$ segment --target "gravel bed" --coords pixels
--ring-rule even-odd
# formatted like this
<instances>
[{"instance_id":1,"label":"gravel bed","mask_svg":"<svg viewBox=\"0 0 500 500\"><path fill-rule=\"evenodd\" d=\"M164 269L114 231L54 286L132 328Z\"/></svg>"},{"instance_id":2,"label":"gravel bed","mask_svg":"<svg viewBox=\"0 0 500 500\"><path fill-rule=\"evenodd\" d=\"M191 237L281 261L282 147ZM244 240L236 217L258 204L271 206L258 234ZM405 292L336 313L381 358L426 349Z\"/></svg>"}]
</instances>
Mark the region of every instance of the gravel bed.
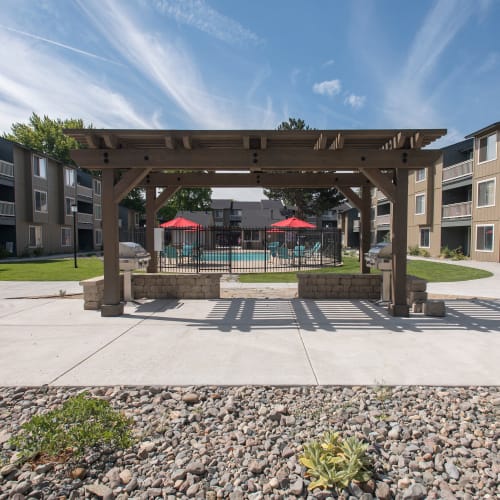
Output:
<instances>
[{"instance_id":1,"label":"gravel bed","mask_svg":"<svg viewBox=\"0 0 500 500\"><path fill-rule=\"evenodd\" d=\"M309 482L298 459L303 444L329 430L338 430L344 436L357 436L370 443L369 454L373 462L373 479L361 485L354 484L340 493L340 498L381 499L475 499L500 498L500 438L499 427L500 389L496 387L242 387L120 387L86 388L91 394L109 401L113 407L133 418L136 444L128 450L94 450L78 461L18 465L7 439L32 415L52 409L84 388L0 388L0 499L40 498L57 500L82 498L125 499L175 498L238 499L337 498L334 492L307 491Z\"/></svg>"}]
</instances>

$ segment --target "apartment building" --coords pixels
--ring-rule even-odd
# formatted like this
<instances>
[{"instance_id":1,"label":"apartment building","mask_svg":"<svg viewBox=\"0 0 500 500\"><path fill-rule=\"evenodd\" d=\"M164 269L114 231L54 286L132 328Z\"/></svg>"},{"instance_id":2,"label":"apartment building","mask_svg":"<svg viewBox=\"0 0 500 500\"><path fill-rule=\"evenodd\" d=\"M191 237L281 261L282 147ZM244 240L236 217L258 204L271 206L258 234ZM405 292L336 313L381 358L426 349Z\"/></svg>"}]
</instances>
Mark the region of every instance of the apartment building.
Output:
<instances>
[{"instance_id":1,"label":"apartment building","mask_svg":"<svg viewBox=\"0 0 500 500\"><path fill-rule=\"evenodd\" d=\"M102 238L101 181L89 174L25 147L17 143L0 138L0 248L15 256L38 254L73 253L73 229L76 224L78 250L83 251L101 250L102 246ZM76 206L76 222L72 213Z\"/></svg>"},{"instance_id":2,"label":"apartment building","mask_svg":"<svg viewBox=\"0 0 500 500\"><path fill-rule=\"evenodd\" d=\"M470 134L462 141L444 148L441 160L430 168L424 168L410 172L408 190L408 246L426 249L432 257L438 257L445 246L451 250L460 248L463 253L475 260L500 262L500 160L499 155L500 121ZM381 241L390 234L390 217L391 205L381 192L376 191L372 199L372 242Z\"/></svg>"}]
</instances>

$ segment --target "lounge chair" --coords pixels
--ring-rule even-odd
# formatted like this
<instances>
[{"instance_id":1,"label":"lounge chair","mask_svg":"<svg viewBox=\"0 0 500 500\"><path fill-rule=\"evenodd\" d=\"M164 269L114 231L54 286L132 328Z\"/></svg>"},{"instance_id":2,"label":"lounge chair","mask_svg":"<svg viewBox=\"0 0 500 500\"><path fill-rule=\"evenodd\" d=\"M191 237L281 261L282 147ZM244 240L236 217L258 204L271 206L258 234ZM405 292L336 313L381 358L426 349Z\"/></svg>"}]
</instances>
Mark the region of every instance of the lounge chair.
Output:
<instances>
[{"instance_id":1,"label":"lounge chair","mask_svg":"<svg viewBox=\"0 0 500 500\"><path fill-rule=\"evenodd\" d=\"M290 262L290 261L292 257L289 252L288 248L285 246L279 246L277 250L277 257L282 261L286 261Z\"/></svg>"},{"instance_id":2,"label":"lounge chair","mask_svg":"<svg viewBox=\"0 0 500 500\"><path fill-rule=\"evenodd\" d=\"M294 247L294 251L293 254L294 258L301 258L305 256L305 246L303 245L297 245Z\"/></svg>"},{"instance_id":3,"label":"lounge chair","mask_svg":"<svg viewBox=\"0 0 500 500\"><path fill-rule=\"evenodd\" d=\"M305 250L304 255L306 257L318 257L320 253L321 245L321 243L320 242L316 242L313 246L312 248L308 249Z\"/></svg>"}]
</instances>

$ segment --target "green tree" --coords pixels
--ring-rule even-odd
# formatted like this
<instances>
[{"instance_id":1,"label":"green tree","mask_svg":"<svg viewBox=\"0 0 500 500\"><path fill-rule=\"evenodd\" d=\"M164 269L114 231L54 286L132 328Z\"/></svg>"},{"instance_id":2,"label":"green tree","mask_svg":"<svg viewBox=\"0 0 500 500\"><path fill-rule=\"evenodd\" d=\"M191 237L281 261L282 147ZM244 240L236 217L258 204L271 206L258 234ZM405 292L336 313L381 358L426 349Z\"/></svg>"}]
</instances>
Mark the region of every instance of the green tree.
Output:
<instances>
[{"instance_id":1,"label":"green tree","mask_svg":"<svg viewBox=\"0 0 500 500\"><path fill-rule=\"evenodd\" d=\"M286 188L278 189L265 189L264 193L268 198L282 200L288 206L296 206L296 215L300 218L312 215L319 216L324 212L337 206L343 201L344 197L340 194L336 188L316 188L312 189L300 188ZM277 128L277 130L313 130L301 119L289 118L288 122L282 122Z\"/></svg>"},{"instance_id":2,"label":"green tree","mask_svg":"<svg viewBox=\"0 0 500 500\"><path fill-rule=\"evenodd\" d=\"M41 117L33 112L27 123L14 123L11 127L11 132L3 134L4 138L17 142L27 147L48 155L64 163L73 164L70 155L70 150L79 148L82 146L74 139L63 134L63 129L68 128L92 128L92 125L85 125L82 119L52 119L47 116Z\"/></svg>"},{"instance_id":3,"label":"green tree","mask_svg":"<svg viewBox=\"0 0 500 500\"><path fill-rule=\"evenodd\" d=\"M158 212L158 218L164 221L167 221L173 219L178 211L197 211L210 209L212 189L208 188L184 188L176 192L169 200Z\"/></svg>"}]
</instances>

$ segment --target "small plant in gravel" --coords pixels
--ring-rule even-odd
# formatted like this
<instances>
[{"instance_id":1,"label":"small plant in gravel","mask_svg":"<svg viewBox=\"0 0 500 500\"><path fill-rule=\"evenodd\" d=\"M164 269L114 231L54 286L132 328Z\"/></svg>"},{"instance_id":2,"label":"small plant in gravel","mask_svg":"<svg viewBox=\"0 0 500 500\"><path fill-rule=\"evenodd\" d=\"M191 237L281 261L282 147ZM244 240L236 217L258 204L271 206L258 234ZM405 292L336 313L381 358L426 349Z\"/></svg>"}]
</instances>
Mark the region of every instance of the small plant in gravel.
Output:
<instances>
[{"instance_id":1,"label":"small plant in gravel","mask_svg":"<svg viewBox=\"0 0 500 500\"><path fill-rule=\"evenodd\" d=\"M89 397L87 393L82 393L68 399L61 407L40 415L35 415L27 422L22 425L19 433L10 439L10 443L17 451L21 462L31 460L41 456L45 459L60 461L72 456L81 457L87 449L106 446L124 449L132 445L131 425L133 420L113 409L107 401Z\"/></svg>"},{"instance_id":2,"label":"small plant in gravel","mask_svg":"<svg viewBox=\"0 0 500 500\"><path fill-rule=\"evenodd\" d=\"M314 440L304 445L304 450L299 459L300 463L306 467L306 476L311 477L312 480L308 487L309 491L316 488L327 489L347 488L352 481L365 482L371 478L370 468L372 463L366 453L368 445L355 437L342 439L338 432L329 431L323 434L321 440Z\"/></svg>"}]
</instances>

